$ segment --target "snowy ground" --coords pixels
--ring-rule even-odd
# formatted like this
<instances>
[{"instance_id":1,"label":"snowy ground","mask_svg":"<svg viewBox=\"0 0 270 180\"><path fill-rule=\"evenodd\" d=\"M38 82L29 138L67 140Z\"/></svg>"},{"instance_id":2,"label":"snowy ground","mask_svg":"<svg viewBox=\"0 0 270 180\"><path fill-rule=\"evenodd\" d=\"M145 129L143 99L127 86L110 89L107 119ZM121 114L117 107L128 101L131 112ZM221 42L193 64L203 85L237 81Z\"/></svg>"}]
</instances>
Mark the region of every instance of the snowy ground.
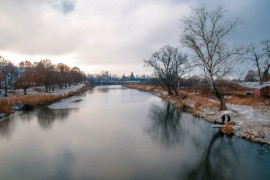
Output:
<instances>
[{"instance_id":1,"label":"snowy ground","mask_svg":"<svg viewBox=\"0 0 270 180\"><path fill-rule=\"evenodd\" d=\"M79 84L75 85L71 85L69 88L69 86L66 88L63 87L61 90L59 88L55 88L55 90L50 92L46 93L45 88L44 86L29 88L31 89L27 89L27 94L44 94L55 95L66 94L72 92L74 92L81 88L85 86L85 84ZM8 92L8 96L10 97L15 96L19 96L24 94L24 91L21 89L17 90L9 90ZM1 92L0 99L3 96L4 92L2 89Z\"/></svg>"},{"instance_id":2,"label":"snowy ground","mask_svg":"<svg viewBox=\"0 0 270 180\"><path fill-rule=\"evenodd\" d=\"M235 133L236 135L253 141L266 143L270 145L270 107L264 106L260 106L254 107L242 105L228 104L227 105L227 106L229 110L225 111L218 111L218 109L205 109L201 110L200 114L204 119L208 121L213 122L216 120L221 123L221 116L224 114L229 114L231 118L232 121L235 122Z\"/></svg>"}]
</instances>

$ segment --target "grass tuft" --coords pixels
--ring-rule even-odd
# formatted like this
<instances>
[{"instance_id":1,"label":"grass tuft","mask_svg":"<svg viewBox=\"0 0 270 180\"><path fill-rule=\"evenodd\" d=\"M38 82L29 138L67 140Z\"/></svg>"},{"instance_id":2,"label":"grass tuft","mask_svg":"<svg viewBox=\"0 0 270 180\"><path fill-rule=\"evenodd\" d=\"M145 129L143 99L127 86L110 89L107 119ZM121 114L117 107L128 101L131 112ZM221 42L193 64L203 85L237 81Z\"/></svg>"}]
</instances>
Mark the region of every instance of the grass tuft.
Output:
<instances>
[{"instance_id":1,"label":"grass tuft","mask_svg":"<svg viewBox=\"0 0 270 180\"><path fill-rule=\"evenodd\" d=\"M220 128L220 131L224 133L225 134L232 135L234 131L233 126L231 125L225 125L224 127Z\"/></svg>"}]
</instances>

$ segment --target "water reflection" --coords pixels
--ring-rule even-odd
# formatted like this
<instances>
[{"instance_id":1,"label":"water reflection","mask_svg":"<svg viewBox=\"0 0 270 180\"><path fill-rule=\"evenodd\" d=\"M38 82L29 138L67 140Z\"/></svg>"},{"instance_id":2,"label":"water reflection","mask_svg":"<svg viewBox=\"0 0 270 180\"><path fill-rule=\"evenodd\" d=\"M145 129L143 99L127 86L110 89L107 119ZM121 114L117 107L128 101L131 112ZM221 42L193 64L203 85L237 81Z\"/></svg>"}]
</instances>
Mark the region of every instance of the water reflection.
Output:
<instances>
[{"instance_id":1,"label":"water reflection","mask_svg":"<svg viewBox=\"0 0 270 180\"><path fill-rule=\"evenodd\" d=\"M173 105L164 103L163 106L153 105L151 107L148 115L151 120L151 124L147 131L151 137L153 139L159 142L169 148L173 147L180 150L181 156L189 156L189 162L179 162L178 179L198 180L205 179L209 180L220 179L248 179L248 173L243 174L245 170L241 164L239 157L241 157L241 153L249 154L249 145L244 149L233 142L232 138L225 137L223 134L210 127L208 123L199 120L177 110L177 108Z\"/></svg>"},{"instance_id":2,"label":"water reflection","mask_svg":"<svg viewBox=\"0 0 270 180\"><path fill-rule=\"evenodd\" d=\"M187 169L185 175L181 174L179 179L183 179L183 175L187 179L202 180L227 179L245 179L246 175L242 174L243 169L239 168L239 154L236 150L232 143L228 143L223 141L224 137L223 133L217 132L211 139L208 145L204 150L204 152L200 159L198 163L189 169Z\"/></svg>"},{"instance_id":3,"label":"water reflection","mask_svg":"<svg viewBox=\"0 0 270 180\"><path fill-rule=\"evenodd\" d=\"M72 169L75 162L75 158L74 154L70 151L68 150L64 150L62 154L57 157L55 167L57 168L56 171L55 175L50 178L51 179L61 179L66 180L71 179L72 175Z\"/></svg>"},{"instance_id":4,"label":"water reflection","mask_svg":"<svg viewBox=\"0 0 270 180\"><path fill-rule=\"evenodd\" d=\"M0 122L0 137L5 137L4 141L0 138L0 165L0 179L50 179L177 179L186 180L207 179L211 180L216 179L242 179L246 180L255 179L269 179L270 175L268 169L270 165L269 148L245 141L236 137L228 138L217 132L217 129L213 129L210 124L185 112L179 112L175 107L145 93L125 89L124 91L119 89L102 93L87 94L87 97L74 97L73 99L84 99L78 103L69 103L78 106L83 103L90 104L78 109L53 109L43 106L31 111L23 113L16 113Z\"/></svg>"},{"instance_id":5,"label":"water reflection","mask_svg":"<svg viewBox=\"0 0 270 180\"><path fill-rule=\"evenodd\" d=\"M181 116L181 112L178 111L176 107L168 103L167 105L165 104L163 108L159 106L155 105L152 106L149 112L149 116L152 121L152 125L151 126L148 130L149 133L152 138L157 139L162 143L167 146L178 144L181 138L181 133L182 129L180 125L179 120Z\"/></svg>"},{"instance_id":6,"label":"water reflection","mask_svg":"<svg viewBox=\"0 0 270 180\"><path fill-rule=\"evenodd\" d=\"M127 89L119 85L111 85L109 86L97 86L93 89L95 90L91 90L87 92L90 94L96 93L94 94L103 93L108 93L109 91L118 90L123 90Z\"/></svg>"},{"instance_id":7,"label":"water reflection","mask_svg":"<svg viewBox=\"0 0 270 180\"><path fill-rule=\"evenodd\" d=\"M6 117L1 120L0 123L0 136L4 138L8 138L11 134L14 128L14 120L13 116L9 116L11 117Z\"/></svg>"},{"instance_id":8,"label":"water reflection","mask_svg":"<svg viewBox=\"0 0 270 180\"><path fill-rule=\"evenodd\" d=\"M55 121L56 120L65 120L69 115L72 110L73 109L58 109L54 110L47 107L47 106L43 106L39 108L35 111L35 114L37 118L37 120L41 128L46 129L51 129L53 124ZM76 111L76 109L73 110Z\"/></svg>"},{"instance_id":9,"label":"water reflection","mask_svg":"<svg viewBox=\"0 0 270 180\"><path fill-rule=\"evenodd\" d=\"M23 112L15 112L15 114L13 114L4 118L0 121L0 136L4 138L10 137L15 129L15 125L14 118L18 116L19 114L21 122L28 122L28 123L34 119L37 119L37 121L41 128L44 129L48 130L52 128L54 122L57 120L63 121L63 120L67 119L71 112L72 111L76 111L76 109L63 109L55 110L51 109L46 106L40 106L33 111Z\"/></svg>"}]
</instances>

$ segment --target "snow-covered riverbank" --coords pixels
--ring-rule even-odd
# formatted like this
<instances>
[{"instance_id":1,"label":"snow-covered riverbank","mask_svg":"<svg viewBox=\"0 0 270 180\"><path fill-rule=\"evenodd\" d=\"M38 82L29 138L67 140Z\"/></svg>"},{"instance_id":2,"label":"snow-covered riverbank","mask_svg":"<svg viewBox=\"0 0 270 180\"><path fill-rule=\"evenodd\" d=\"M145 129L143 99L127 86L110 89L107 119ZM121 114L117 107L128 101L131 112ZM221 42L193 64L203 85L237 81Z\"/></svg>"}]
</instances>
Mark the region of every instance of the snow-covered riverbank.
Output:
<instances>
[{"instance_id":1,"label":"snow-covered riverbank","mask_svg":"<svg viewBox=\"0 0 270 180\"><path fill-rule=\"evenodd\" d=\"M43 87L37 87L30 89L27 91L27 95L24 95L23 90L9 91L9 96L7 97L0 97L0 118L6 115L8 115L14 111L18 110L31 109L38 105L47 104L79 93L87 90L92 87L90 87L85 84L78 84L65 88L59 89L55 89L55 91L49 92L45 92L45 88Z\"/></svg>"},{"instance_id":2,"label":"snow-covered riverbank","mask_svg":"<svg viewBox=\"0 0 270 180\"><path fill-rule=\"evenodd\" d=\"M196 101L191 97L196 95L192 94L187 94L187 97L183 98L180 98L176 96L168 96L167 92L160 88L156 88L149 86L131 85L126 86L126 87L142 91L146 91L155 95L179 107L179 103L186 107L195 114L200 117L212 123L221 122L221 116L224 114L229 114L233 122L235 123L234 128L234 134L240 137L256 142L261 143L265 143L270 145L270 107L262 105L255 106L251 106L232 104L227 104L228 110L224 111L219 111L219 107L207 106L200 102ZM214 99L205 99L210 102L217 103ZM198 97L201 99L204 97ZM200 105L198 109L198 104Z\"/></svg>"},{"instance_id":3,"label":"snow-covered riverbank","mask_svg":"<svg viewBox=\"0 0 270 180\"><path fill-rule=\"evenodd\" d=\"M79 89L87 85L83 84L77 84L75 85L67 86L66 88L64 87L60 89L59 88L55 88L55 90L53 91L46 92L44 86L35 87L27 89L27 94L29 95L34 94L38 94L55 95L66 94L71 92L75 92ZM24 95L24 91L21 89L17 89L19 90L9 90L8 93L8 97L11 97ZM4 92L2 89L1 93L0 98L3 97Z\"/></svg>"}]
</instances>

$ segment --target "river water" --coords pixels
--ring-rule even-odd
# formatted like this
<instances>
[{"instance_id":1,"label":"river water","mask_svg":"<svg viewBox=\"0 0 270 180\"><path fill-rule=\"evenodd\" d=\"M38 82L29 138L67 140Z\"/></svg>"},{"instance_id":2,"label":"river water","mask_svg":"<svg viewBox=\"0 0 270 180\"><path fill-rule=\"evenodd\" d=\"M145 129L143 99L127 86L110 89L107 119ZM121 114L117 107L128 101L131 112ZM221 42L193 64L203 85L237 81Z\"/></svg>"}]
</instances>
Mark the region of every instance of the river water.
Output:
<instances>
[{"instance_id":1,"label":"river water","mask_svg":"<svg viewBox=\"0 0 270 180\"><path fill-rule=\"evenodd\" d=\"M221 134L208 123L187 113L178 111L175 107L150 94L116 86L99 86L90 91L61 101L48 106L37 107L34 111L24 112L17 112L5 118L0 121L0 179L18 179L22 180L39 179L98 179L102 180L113 179L164 179L168 180L203 179L211 180L216 179L222 180L228 179L232 180L237 179L249 180L258 179L263 180L270 179L270 148L266 145L260 145L235 137L227 137Z\"/></svg>"}]
</instances>

